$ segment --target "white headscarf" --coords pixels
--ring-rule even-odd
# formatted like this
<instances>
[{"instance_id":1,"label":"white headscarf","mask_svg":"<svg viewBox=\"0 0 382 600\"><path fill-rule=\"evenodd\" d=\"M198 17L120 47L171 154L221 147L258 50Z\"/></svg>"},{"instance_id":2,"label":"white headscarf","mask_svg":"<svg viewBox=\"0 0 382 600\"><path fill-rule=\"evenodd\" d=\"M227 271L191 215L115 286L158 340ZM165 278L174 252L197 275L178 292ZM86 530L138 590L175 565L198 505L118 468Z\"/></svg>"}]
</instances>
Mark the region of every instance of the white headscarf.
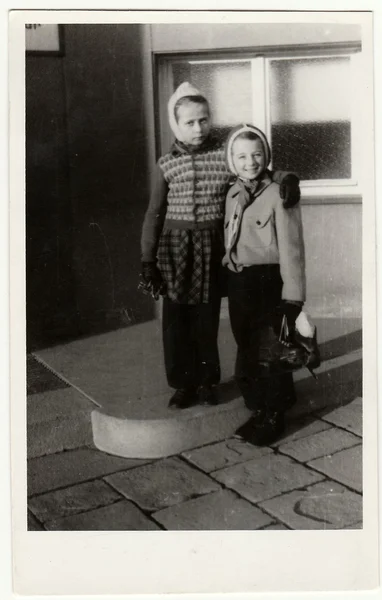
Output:
<instances>
[{"instance_id":1,"label":"white headscarf","mask_svg":"<svg viewBox=\"0 0 382 600\"><path fill-rule=\"evenodd\" d=\"M179 129L175 113L175 106L178 100L187 96L200 96L205 97L198 89L188 82L184 82L178 87L170 98L168 105L168 113L169 123L172 130L175 136L179 141L184 142L183 137ZM207 104L208 104L207 98L205 99Z\"/></svg>"},{"instance_id":2,"label":"white headscarf","mask_svg":"<svg viewBox=\"0 0 382 600\"><path fill-rule=\"evenodd\" d=\"M242 124L232 129L228 136L226 143L226 158L227 164L231 172L237 175L237 173L233 162L232 151L233 144L239 135L245 132L251 132L257 135L260 139L262 143L264 150L264 156L266 168L268 166L271 158L271 153L268 141L265 135L261 130L254 126L250 124Z\"/></svg>"}]
</instances>

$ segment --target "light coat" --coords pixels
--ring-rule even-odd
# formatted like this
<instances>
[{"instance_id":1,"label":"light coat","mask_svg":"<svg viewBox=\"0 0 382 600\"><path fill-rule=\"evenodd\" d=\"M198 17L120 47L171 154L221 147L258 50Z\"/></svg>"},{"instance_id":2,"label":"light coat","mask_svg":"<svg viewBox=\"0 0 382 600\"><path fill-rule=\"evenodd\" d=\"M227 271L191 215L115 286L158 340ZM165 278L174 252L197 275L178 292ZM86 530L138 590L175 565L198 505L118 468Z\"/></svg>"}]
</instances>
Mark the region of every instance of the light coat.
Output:
<instances>
[{"instance_id":1,"label":"light coat","mask_svg":"<svg viewBox=\"0 0 382 600\"><path fill-rule=\"evenodd\" d=\"M226 197L225 214L225 242L226 252L222 263L234 272L239 272L245 267L254 265L279 264L283 283L282 300L305 302L306 296L305 257L301 212L299 204L292 208L284 209L279 193L279 184L273 183L266 173L263 180L259 182L250 193L239 178L229 190Z\"/></svg>"}]
</instances>

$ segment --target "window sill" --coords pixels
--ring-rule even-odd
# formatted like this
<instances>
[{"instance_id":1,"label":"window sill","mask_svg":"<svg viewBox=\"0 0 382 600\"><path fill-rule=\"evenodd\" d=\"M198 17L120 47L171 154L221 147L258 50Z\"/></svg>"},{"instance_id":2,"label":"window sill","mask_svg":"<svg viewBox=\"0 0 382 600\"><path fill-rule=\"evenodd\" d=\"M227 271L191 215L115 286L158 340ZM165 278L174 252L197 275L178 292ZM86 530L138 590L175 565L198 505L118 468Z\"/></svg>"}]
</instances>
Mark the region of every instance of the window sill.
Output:
<instances>
[{"instance_id":1,"label":"window sill","mask_svg":"<svg viewBox=\"0 0 382 600\"><path fill-rule=\"evenodd\" d=\"M301 199L301 205L314 205L337 204L362 204L362 194L340 194L336 195L324 193L320 195L312 195L302 190Z\"/></svg>"},{"instance_id":2,"label":"window sill","mask_svg":"<svg viewBox=\"0 0 382 600\"><path fill-rule=\"evenodd\" d=\"M357 182L353 180L339 180L335 181L331 180L323 181L318 182L303 181L300 183L302 202L304 204L358 204L362 203L362 194L361 189Z\"/></svg>"}]
</instances>

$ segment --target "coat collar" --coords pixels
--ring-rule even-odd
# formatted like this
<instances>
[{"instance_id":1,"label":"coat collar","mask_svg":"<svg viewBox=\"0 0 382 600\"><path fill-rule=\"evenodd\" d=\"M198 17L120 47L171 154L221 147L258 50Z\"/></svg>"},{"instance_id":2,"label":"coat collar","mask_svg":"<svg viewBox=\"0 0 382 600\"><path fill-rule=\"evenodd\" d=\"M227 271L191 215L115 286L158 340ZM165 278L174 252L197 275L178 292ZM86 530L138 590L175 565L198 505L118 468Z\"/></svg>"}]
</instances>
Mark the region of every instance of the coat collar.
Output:
<instances>
[{"instance_id":1,"label":"coat collar","mask_svg":"<svg viewBox=\"0 0 382 600\"><path fill-rule=\"evenodd\" d=\"M261 180L247 181L237 178L233 183L232 187L230 191L230 196L233 200L234 197L237 201L243 208L252 202L256 197L262 193L262 191L272 183L272 180L268 171L266 171L263 176Z\"/></svg>"}]
</instances>

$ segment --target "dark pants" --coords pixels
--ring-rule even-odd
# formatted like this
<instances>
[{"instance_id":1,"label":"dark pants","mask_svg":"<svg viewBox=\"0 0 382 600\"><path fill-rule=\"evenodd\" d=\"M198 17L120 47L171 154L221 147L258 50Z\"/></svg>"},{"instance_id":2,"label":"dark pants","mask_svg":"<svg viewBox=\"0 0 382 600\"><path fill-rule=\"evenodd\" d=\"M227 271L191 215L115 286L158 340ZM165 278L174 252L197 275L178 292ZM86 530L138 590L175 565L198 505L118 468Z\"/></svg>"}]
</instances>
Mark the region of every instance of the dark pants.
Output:
<instances>
[{"instance_id":1,"label":"dark pants","mask_svg":"<svg viewBox=\"0 0 382 600\"><path fill-rule=\"evenodd\" d=\"M221 300L220 296L213 299L208 303L193 305L175 303L165 297L163 301L163 316L162 320L165 366L168 383L171 387L178 389L202 385L210 385L217 384L220 379L220 366L218 348L218 334Z\"/></svg>"},{"instance_id":2,"label":"dark pants","mask_svg":"<svg viewBox=\"0 0 382 600\"><path fill-rule=\"evenodd\" d=\"M281 301L282 282L280 274L279 265L261 265L257 266L246 267L239 273L228 271L227 277L229 312L232 331L238 348L235 369L236 378L247 407L252 410L260 408L265 408L271 411L284 411L294 396L293 378L291 373L271 376L259 365L259 353L264 334L270 327L276 332L281 323L280 305Z\"/></svg>"}]
</instances>

